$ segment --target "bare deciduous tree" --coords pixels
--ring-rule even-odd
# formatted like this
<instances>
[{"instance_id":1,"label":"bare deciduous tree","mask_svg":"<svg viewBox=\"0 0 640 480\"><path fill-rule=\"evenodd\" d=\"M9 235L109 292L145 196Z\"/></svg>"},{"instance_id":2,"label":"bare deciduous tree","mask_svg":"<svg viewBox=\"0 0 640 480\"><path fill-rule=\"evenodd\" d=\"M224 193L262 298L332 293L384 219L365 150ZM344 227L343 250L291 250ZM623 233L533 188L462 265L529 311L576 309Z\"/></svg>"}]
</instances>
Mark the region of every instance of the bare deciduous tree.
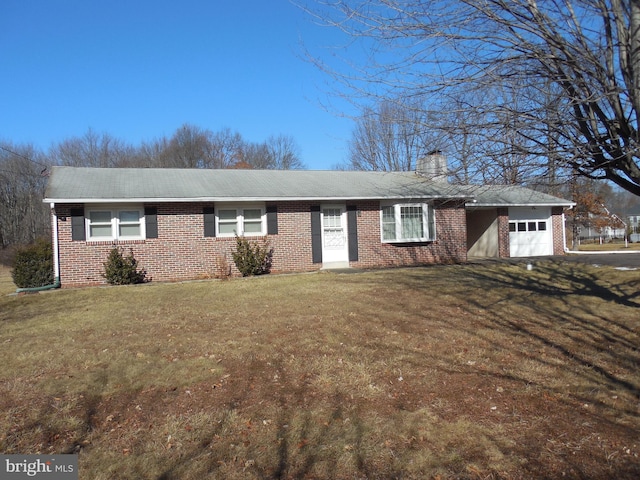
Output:
<instances>
[{"instance_id":1,"label":"bare deciduous tree","mask_svg":"<svg viewBox=\"0 0 640 480\"><path fill-rule=\"evenodd\" d=\"M90 128L82 137L73 137L63 140L59 144L52 146L49 152L51 163L65 166L86 167L100 167L105 168L126 166L135 155L135 148L106 133L98 134Z\"/></svg>"},{"instance_id":2,"label":"bare deciduous tree","mask_svg":"<svg viewBox=\"0 0 640 480\"><path fill-rule=\"evenodd\" d=\"M301 169L305 169L305 165L301 158L300 148L292 136L282 134L269 136L265 143L268 150L270 160L268 168L280 170Z\"/></svg>"},{"instance_id":3,"label":"bare deciduous tree","mask_svg":"<svg viewBox=\"0 0 640 480\"><path fill-rule=\"evenodd\" d=\"M0 146L0 248L4 248L10 245L30 243L39 237L47 236L50 230L48 207L42 203L46 184L47 162L43 155L30 145L14 145L2 142Z\"/></svg>"},{"instance_id":4,"label":"bare deciduous tree","mask_svg":"<svg viewBox=\"0 0 640 480\"><path fill-rule=\"evenodd\" d=\"M233 132L230 128L225 128L213 134L210 148L210 152L213 163L211 168L232 168L237 162L241 160L240 153L244 144L244 140L238 132Z\"/></svg>"},{"instance_id":5,"label":"bare deciduous tree","mask_svg":"<svg viewBox=\"0 0 640 480\"><path fill-rule=\"evenodd\" d=\"M149 168L159 168L167 166L166 153L169 148L169 139L162 137L151 141L142 142L136 152L135 157L132 161L130 166L134 167Z\"/></svg>"},{"instance_id":6,"label":"bare deciduous tree","mask_svg":"<svg viewBox=\"0 0 640 480\"><path fill-rule=\"evenodd\" d=\"M169 141L163 155L165 166L180 168L211 168L212 164L210 154L211 132L189 124L185 124L178 128Z\"/></svg>"},{"instance_id":7,"label":"bare deciduous tree","mask_svg":"<svg viewBox=\"0 0 640 480\"><path fill-rule=\"evenodd\" d=\"M435 130L429 127L430 123L425 112L415 105L393 101L384 101L377 104L375 108L364 108L361 116L357 119L349 145L349 155L348 168L359 170L401 171L410 171L415 169L417 161L431 151L442 149Z\"/></svg>"},{"instance_id":8,"label":"bare deciduous tree","mask_svg":"<svg viewBox=\"0 0 640 480\"><path fill-rule=\"evenodd\" d=\"M168 139L164 137L147 143L142 144L131 163L136 166L161 168L165 167L182 168L212 168L216 169L231 168L280 169L295 169L304 167L299 155L299 150L293 138L285 135L271 136L264 142L256 143L245 141L239 133L226 128L215 132L185 123Z\"/></svg>"},{"instance_id":9,"label":"bare deciduous tree","mask_svg":"<svg viewBox=\"0 0 640 480\"><path fill-rule=\"evenodd\" d=\"M257 143L246 142L242 146L239 152L237 153L238 161L234 168L268 169L271 162L269 151L265 143Z\"/></svg>"},{"instance_id":10,"label":"bare deciduous tree","mask_svg":"<svg viewBox=\"0 0 640 480\"><path fill-rule=\"evenodd\" d=\"M526 146L526 155L537 158L538 164L552 176L559 165L568 166L581 175L596 179L606 179L635 194L640 195L640 148L638 109L640 105L640 0L348 0L314 1L308 0L303 7L317 19L341 30L348 39L342 50L334 49L328 57L311 51L311 58L322 68L350 90L349 96L395 98L401 95L429 99L432 111L443 111L441 100L497 87L499 94L486 97L486 101L468 107L484 113L476 128L493 130L500 119L525 140L517 143ZM548 168L546 161L551 158L554 164Z\"/></svg>"},{"instance_id":11,"label":"bare deciduous tree","mask_svg":"<svg viewBox=\"0 0 640 480\"><path fill-rule=\"evenodd\" d=\"M281 135L276 136L272 135L266 141L257 143L249 142L243 142L236 154L237 160L235 167L240 168L267 169L300 169L305 167L299 156L299 147L291 136Z\"/></svg>"}]
</instances>

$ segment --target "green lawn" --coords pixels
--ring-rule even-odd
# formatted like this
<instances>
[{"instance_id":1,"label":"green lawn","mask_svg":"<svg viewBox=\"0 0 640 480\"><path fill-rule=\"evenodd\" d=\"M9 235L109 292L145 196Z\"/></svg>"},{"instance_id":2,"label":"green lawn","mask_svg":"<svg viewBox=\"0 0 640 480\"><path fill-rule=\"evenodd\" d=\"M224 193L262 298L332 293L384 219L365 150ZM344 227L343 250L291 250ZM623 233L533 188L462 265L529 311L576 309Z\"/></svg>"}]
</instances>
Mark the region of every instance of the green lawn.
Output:
<instances>
[{"instance_id":1,"label":"green lawn","mask_svg":"<svg viewBox=\"0 0 640 480\"><path fill-rule=\"evenodd\" d=\"M640 272L541 261L531 272L522 265L459 265L376 271L354 274L320 273L185 283L59 290L16 296L6 269L0 272L0 340L4 367L0 373L0 450L4 453L79 453L80 479L408 478L495 479L545 478L640 479Z\"/></svg>"}]
</instances>

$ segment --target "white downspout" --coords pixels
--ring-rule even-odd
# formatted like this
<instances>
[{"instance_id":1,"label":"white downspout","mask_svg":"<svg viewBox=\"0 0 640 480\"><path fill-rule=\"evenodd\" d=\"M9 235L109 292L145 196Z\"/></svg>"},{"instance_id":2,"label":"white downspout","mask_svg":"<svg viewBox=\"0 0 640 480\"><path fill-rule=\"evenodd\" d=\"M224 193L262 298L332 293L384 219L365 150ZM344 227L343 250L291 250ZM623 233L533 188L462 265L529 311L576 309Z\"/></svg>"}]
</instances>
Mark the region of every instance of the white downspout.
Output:
<instances>
[{"instance_id":1,"label":"white downspout","mask_svg":"<svg viewBox=\"0 0 640 480\"><path fill-rule=\"evenodd\" d=\"M53 259L54 265L54 278L59 280L60 276L59 257L59 246L58 229L58 225L57 216L55 212L55 203L52 202L50 203L52 222Z\"/></svg>"}]
</instances>

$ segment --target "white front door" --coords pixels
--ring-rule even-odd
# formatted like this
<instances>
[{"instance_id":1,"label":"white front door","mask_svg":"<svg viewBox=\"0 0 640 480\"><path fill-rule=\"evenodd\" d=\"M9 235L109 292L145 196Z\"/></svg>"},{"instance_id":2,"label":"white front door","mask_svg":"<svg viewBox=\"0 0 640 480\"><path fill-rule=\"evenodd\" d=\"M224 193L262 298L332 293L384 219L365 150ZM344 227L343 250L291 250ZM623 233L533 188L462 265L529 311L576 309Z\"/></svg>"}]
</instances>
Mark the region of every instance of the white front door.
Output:
<instances>
[{"instance_id":1,"label":"white front door","mask_svg":"<svg viewBox=\"0 0 640 480\"><path fill-rule=\"evenodd\" d=\"M323 205L321 211L322 237L322 253L323 265L326 267L349 267L347 226L346 209L345 205Z\"/></svg>"}]
</instances>

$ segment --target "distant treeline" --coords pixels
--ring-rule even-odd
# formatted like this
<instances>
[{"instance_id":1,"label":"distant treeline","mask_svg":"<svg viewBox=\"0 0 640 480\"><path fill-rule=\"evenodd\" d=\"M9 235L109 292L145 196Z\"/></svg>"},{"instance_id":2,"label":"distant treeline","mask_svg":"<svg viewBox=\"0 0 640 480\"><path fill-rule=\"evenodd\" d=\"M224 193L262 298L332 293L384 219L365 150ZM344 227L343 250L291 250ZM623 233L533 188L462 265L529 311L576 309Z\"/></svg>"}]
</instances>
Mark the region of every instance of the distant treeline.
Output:
<instances>
[{"instance_id":1,"label":"distant treeline","mask_svg":"<svg viewBox=\"0 0 640 480\"><path fill-rule=\"evenodd\" d=\"M292 137L285 135L274 135L259 143L246 141L240 134L229 129L225 129L215 132L185 123L170 138L164 137L136 145L132 145L108 134L89 130L83 136L69 138L51 146L48 151L43 151L29 144L16 144L9 141L0 141L0 247L5 253L0 260L7 256L5 249L12 246L28 244L41 237L49 237L51 229L48 206L43 203L47 179L51 166L154 168L238 168L273 169L301 169L305 168L300 156L300 149Z\"/></svg>"}]
</instances>

